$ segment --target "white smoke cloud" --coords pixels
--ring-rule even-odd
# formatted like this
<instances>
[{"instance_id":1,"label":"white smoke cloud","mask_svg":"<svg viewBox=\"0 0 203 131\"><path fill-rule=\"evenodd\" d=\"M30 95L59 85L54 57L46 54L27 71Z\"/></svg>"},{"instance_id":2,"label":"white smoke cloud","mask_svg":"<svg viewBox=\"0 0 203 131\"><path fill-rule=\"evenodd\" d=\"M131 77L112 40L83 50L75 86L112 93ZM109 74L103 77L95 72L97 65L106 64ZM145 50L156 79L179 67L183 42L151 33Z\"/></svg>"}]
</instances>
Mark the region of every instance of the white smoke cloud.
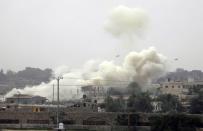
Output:
<instances>
[{"instance_id":1,"label":"white smoke cloud","mask_svg":"<svg viewBox=\"0 0 203 131\"><path fill-rule=\"evenodd\" d=\"M155 48L151 47L147 49L140 52L130 52L125 58L122 64L123 65L117 65L112 61L105 61L98 65L98 70L95 72L88 72L88 76L92 76L93 77L91 78L105 80L101 83L111 83L114 81L118 82L121 81L126 81L130 82L131 81L135 81L139 83L140 84L148 83L153 79L159 77L165 72L166 68L166 57L157 52Z\"/></svg>"},{"instance_id":2,"label":"white smoke cloud","mask_svg":"<svg viewBox=\"0 0 203 131\"><path fill-rule=\"evenodd\" d=\"M81 98L81 93L77 96L77 91L78 87L91 84L94 85L108 85L109 87L113 86L124 87L131 82L134 81L142 85L147 84L153 79L159 77L165 72L166 68L166 57L157 52L155 48L151 47L140 52L132 52L128 53L121 64L117 64L113 61L105 61L101 62L93 60L87 62L82 69L76 69L72 70L65 66L60 67L55 70L55 74L59 76L63 76L63 78L60 82L60 99L67 100L75 98ZM119 6L112 11L106 24L105 25L105 29L114 35L119 37L124 35L131 39L131 37L137 36L137 34L145 28L147 21L147 16L144 10L140 9L132 8L134 9L123 6ZM23 94L28 94L45 96L50 100L52 100L52 85L55 84L56 86L56 80L52 80L49 84L42 83L41 85L32 87L27 87L23 89L14 89L5 96L10 96L19 92ZM121 85L124 80L125 82L125 86Z\"/></svg>"},{"instance_id":3,"label":"white smoke cloud","mask_svg":"<svg viewBox=\"0 0 203 131\"><path fill-rule=\"evenodd\" d=\"M76 98L79 98L83 95L79 94L77 96L77 89L84 85L88 85L91 84L96 85L98 84L111 86L121 86L123 85L119 82L126 81L125 86L134 80L140 84L145 84L150 82L154 78L156 78L163 74L166 68L165 62L166 58L162 55L157 52L156 49L151 47L151 48L144 50L140 52L131 52L126 56L121 65L117 65L112 61L104 61L100 63L96 61L92 60L85 64L83 69L79 69L71 70L69 68L69 72L63 74L63 78L60 82L60 99L65 100ZM15 89L15 88L6 95L7 97L19 92L23 94L41 95L46 97L50 100L52 100L52 86L54 83L56 87L56 80L52 80L51 82L47 84L43 83L39 86L27 87L23 89ZM65 68L62 66L61 69L56 69L56 72Z\"/></svg>"},{"instance_id":4,"label":"white smoke cloud","mask_svg":"<svg viewBox=\"0 0 203 131\"><path fill-rule=\"evenodd\" d=\"M148 24L148 16L145 10L144 10L140 8L131 8L124 6L118 6L112 10L105 24L105 30L112 34L112 35L116 37L123 38L132 43L137 37L139 37L146 28Z\"/></svg>"},{"instance_id":5,"label":"white smoke cloud","mask_svg":"<svg viewBox=\"0 0 203 131\"><path fill-rule=\"evenodd\" d=\"M62 76L62 75L67 73L70 72L70 68L68 66L64 65L60 66L55 69L55 71L54 75L57 76Z\"/></svg>"},{"instance_id":6,"label":"white smoke cloud","mask_svg":"<svg viewBox=\"0 0 203 131\"><path fill-rule=\"evenodd\" d=\"M63 79L60 80L60 99L63 100L68 100L77 98L81 98L82 94L77 94L77 89L81 86L78 84L81 84L80 79L81 75L80 71L75 70L71 70L71 71L67 66L66 69L69 69L69 70L67 73L60 74L60 76L63 76ZM50 100L54 99L53 98L53 84L55 87L55 99L56 101L56 96L57 82L55 78L48 83L43 83L37 86L31 86L33 87L28 86L23 89L18 89L14 88L9 92L7 93L5 97L9 97L15 94L23 94L38 95L46 97ZM61 70L65 69L65 68L65 66L60 66L62 67L58 67L55 71L55 74L60 72L57 71ZM78 79L73 79L76 78Z\"/></svg>"}]
</instances>

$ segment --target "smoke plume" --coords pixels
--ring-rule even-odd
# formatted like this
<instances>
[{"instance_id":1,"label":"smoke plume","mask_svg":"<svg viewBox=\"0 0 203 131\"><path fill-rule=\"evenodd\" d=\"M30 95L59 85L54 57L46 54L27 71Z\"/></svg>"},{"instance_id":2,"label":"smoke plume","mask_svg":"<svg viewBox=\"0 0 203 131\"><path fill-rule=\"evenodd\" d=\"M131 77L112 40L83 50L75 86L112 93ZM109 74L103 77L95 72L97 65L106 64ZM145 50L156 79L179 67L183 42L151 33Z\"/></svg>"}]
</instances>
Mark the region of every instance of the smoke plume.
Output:
<instances>
[{"instance_id":1,"label":"smoke plume","mask_svg":"<svg viewBox=\"0 0 203 131\"><path fill-rule=\"evenodd\" d=\"M103 85L106 87L118 86L119 87L126 87L130 82L135 81L141 85L149 83L153 78L156 78L162 75L166 68L165 62L166 58L162 55L157 52L155 48L152 47L147 49L140 52L131 52L126 56L121 65L117 65L112 61L104 61L100 63L96 61L92 60L86 63L82 69L69 70L69 72L61 73L59 74L64 77L60 81L60 98L63 100L67 100L81 97L80 92L78 95L78 90L81 86L90 85ZM56 80L54 79L48 84L41 83L41 85L32 87L27 87L23 89L14 89L7 94L7 97L19 92L23 94L27 94L38 95L44 96L51 100L52 100L52 86L54 83L56 87ZM56 69L56 73L64 69L68 69L63 66ZM123 86L123 82L125 82L124 84Z\"/></svg>"},{"instance_id":2,"label":"smoke plume","mask_svg":"<svg viewBox=\"0 0 203 131\"><path fill-rule=\"evenodd\" d=\"M134 81L142 85L146 83L150 83L152 79L156 78L163 74L166 69L166 64L165 66L166 61L166 57L157 52L155 48L151 47L147 49L140 52L130 52L124 59L122 64L121 65L117 65L112 61L104 61L99 64L98 67L97 71L93 70L95 71L86 72L83 76L87 76L92 79L95 80L101 80L100 82L103 84L111 84L116 82L116 83L125 81L128 83Z\"/></svg>"},{"instance_id":3,"label":"smoke plume","mask_svg":"<svg viewBox=\"0 0 203 131\"><path fill-rule=\"evenodd\" d=\"M100 61L90 60L84 65L82 69L70 69L65 66L59 67L55 72L56 76L60 75L64 77L60 82L60 99L65 100L73 99L77 98L81 98L81 93L78 93L78 89L82 86L89 85L102 85L106 87L125 87L131 82L136 82L142 85L150 83L152 79L160 77L164 73L166 69L166 57L156 51L154 47L149 48L138 52L131 52L126 55L122 63L123 64L117 64L113 61ZM120 6L112 10L108 20L105 25L105 29L113 35L117 37L123 36L127 36L128 40L135 36L138 36L139 32L143 30L146 26L147 20L148 18L144 10L134 8L132 9L124 6ZM27 87L23 89L14 89L5 96L10 96L18 92L25 94L39 95L47 97L50 100L52 100L52 87L54 83L56 86L56 80L54 79L48 84L41 83L41 85L32 87Z\"/></svg>"},{"instance_id":4,"label":"smoke plume","mask_svg":"<svg viewBox=\"0 0 203 131\"><path fill-rule=\"evenodd\" d=\"M131 44L132 44L137 37L139 37L146 28L148 24L148 16L145 10L144 10L140 8L129 8L125 6L118 6L112 10L105 24L105 30L113 35L113 36L124 39L126 44L126 41Z\"/></svg>"}]
</instances>

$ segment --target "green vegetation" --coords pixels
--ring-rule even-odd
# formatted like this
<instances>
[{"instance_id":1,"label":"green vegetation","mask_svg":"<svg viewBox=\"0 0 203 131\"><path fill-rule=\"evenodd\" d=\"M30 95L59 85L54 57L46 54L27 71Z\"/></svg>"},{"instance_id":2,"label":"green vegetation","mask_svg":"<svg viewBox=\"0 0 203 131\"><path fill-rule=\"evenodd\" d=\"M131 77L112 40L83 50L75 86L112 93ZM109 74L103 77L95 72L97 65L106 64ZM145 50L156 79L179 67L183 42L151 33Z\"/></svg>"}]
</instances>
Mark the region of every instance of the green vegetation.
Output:
<instances>
[{"instance_id":1,"label":"green vegetation","mask_svg":"<svg viewBox=\"0 0 203 131\"><path fill-rule=\"evenodd\" d=\"M105 100L105 108L107 112L123 112L124 111L125 103L121 95L118 99L116 99L114 100L111 96L107 96L107 98Z\"/></svg>"},{"instance_id":2,"label":"green vegetation","mask_svg":"<svg viewBox=\"0 0 203 131\"><path fill-rule=\"evenodd\" d=\"M203 91L201 91L199 90L197 97L196 97L192 99L190 105L191 103L190 109L190 113L195 114L202 114L203 112Z\"/></svg>"},{"instance_id":3,"label":"green vegetation","mask_svg":"<svg viewBox=\"0 0 203 131\"><path fill-rule=\"evenodd\" d=\"M128 111L133 112L152 112L153 108L152 104L151 103L152 100L151 99L148 93L141 93L136 95L134 94L133 94L129 97L127 106L128 110Z\"/></svg>"},{"instance_id":4,"label":"green vegetation","mask_svg":"<svg viewBox=\"0 0 203 131\"><path fill-rule=\"evenodd\" d=\"M6 85L1 87L1 92L4 93L12 89L13 88L22 88L26 86L27 85L33 86L34 85L38 85L42 83L42 82L47 83L49 82L51 77L52 77L52 70L47 68L48 69L41 70L43 69L35 68L28 67L23 70L16 72L9 70L6 72L5 73L2 69L0 72L0 84L4 85Z\"/></svg>"},{"instance_id":5,"label":"green vegetation","mask_svg":"<svg viewBox=\"0 0 203 131\"><path fill-rule=\"evenodd\" d=\"M159 95L157 99L157 100L161 102L161 107L162 111L160 112L172 112L176 111L174 112L179 112L183 111L183 108L181 104L178 99L178 97L170 94L161 94L163 95Z\"/></svg>"},{"instance_id":6,"label":"green vegetation","mask_svg":"<svg viewBox=\"0 0 203 131\"><path fill-rule=\"evenodd\" d=\"M135 94L140 94L142 92L141 89L140 85L139 84L135 82L131 82L127 87L127 93L130 94L137 95Z\"/></svg>"},{"instance_id":7,"label":"green vegetation","mask_svg":"<svg viewBox=\"0 0 203 131\"><path fill-rule=\"evenodd\" d=\"M149 95L150 94L146 92L142 92L140 86L135 82L131 82L127 87L127 94L130 95L127 101L123 99L122 95L123 94L118 91L120 90L112 90L112 88L109 92L109 95L108 95L105 100L105 107L107 112L122 112L126 111L131 112L152 112L153 108L152 104L151 106L151 101L152 101ZM114 96L118 97L113 99L110 95L116 95Z\"/></svg>"}]
</instances>

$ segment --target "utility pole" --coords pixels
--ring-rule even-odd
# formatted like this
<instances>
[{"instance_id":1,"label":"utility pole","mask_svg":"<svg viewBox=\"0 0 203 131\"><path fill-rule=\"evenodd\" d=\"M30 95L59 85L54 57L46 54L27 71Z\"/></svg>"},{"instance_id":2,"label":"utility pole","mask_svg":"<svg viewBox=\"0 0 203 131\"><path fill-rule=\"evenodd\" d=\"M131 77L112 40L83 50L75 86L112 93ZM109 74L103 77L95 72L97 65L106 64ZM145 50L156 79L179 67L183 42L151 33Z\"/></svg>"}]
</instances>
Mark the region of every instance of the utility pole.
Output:
<instances>
[{"instance_id":1,"label":"utility pole","mask_svg":"<svg viewBox=\"0 0 203 131\"><path fill-rule=\"evenodd\" d=\"M128 131L130 131L130 113L128 113Z\"/></svg>"},{"instance_id":2,"label":"utility pole","mask_svg":"<svg viewBox=\"0 0 203 131\"><path fill-rule=\"evenodd\" d=\"M53 86L53 95L52 100L52 104L54 104L54 92L55 94L54 89L54 83Z\"/></svg>"},{"instance_id":3,"label":"utility pole","mask_svg":"<svg viewBox=\"0 0 203 131\"><path fill-rule=\"evenodd\" d=\"M59 128L59 83L60 79L62 79L64 78L60 76L56 78L57 82L57 128Z\"/></svg>"},{"instance_id":4,"label":"utility pole","mask_svg":"<svg viewBox=\"0 0 203 131\"><path fill-rule=\"evenodd\" d=\"M17 93L18 99L17 103L18 101L18 106L19 108L20 100L19 102L20 93L21 92L17 91L18 95Z\"/></svg>"}]
</instances>

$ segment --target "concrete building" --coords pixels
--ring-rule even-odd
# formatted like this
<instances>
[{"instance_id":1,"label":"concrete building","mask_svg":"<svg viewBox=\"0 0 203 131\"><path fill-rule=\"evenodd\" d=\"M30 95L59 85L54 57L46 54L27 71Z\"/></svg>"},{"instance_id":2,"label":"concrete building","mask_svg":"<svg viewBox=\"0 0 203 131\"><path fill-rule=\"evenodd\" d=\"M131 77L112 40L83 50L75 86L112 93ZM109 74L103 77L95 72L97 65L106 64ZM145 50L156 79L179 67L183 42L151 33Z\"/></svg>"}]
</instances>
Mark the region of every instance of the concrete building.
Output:
<instances>
[{"instance_id":1,"label":"concrete building","mask_svg":"<svg viewBox=\"0 0 203 131\"><path fill-rule=\"evenodd\" d=\"M188 89L184 88L182 87L184 87L184 83L182 82L164 82L166 83L161 83L160 86L160 91L164 94L170 94L178 96L180 99L184 93L182 92L188 92Z\"/></svg>"},{"instance_id":2,"label":"concrete building","mask_svg":"<svg viewBox=\"0 0 203 131\"><path fill-rule=\"evenodd\" d=\"M45 97L37 96L30 95L24 94L16 94L11 97L7 97L6 99L6 103L15 104L42 104L46 103L46 99L47 100Z\"/></svg>"},{"instance_id":3,"label":"concrete building","mask_svg":"<svg viewBox=\"0 0 203 131\"><path fill-rule=\"evenodd\" d=\"M170 81L172 82L168 81L170 82L165 82L160 84L160 91L164 94L172 94L178 96L180 97L178 98L181 98L185 96L186 95L190 95L195 94L194 90L203 89L203 81L199 81L187 82L176 82Z\"/></svg>"},{"instance_id":4,"label":"concrete building","mask_svg":"<svg viewBox=\"0 0 203 131\"><path fill-rule=\"evenodd\" d=\"M160 87L160 91L164 94L169 94L176 95L179 99L180 101L186 109L187 110L189 108L190 104L190 100L195 97L197 96L197 92L195 92L195 90L199 90L203 89L203 81L190 81L192 82L188 81L184 82L176 81L170 81L162 83L161 82L159 89Z\"/></svg>"}]
</instances>

